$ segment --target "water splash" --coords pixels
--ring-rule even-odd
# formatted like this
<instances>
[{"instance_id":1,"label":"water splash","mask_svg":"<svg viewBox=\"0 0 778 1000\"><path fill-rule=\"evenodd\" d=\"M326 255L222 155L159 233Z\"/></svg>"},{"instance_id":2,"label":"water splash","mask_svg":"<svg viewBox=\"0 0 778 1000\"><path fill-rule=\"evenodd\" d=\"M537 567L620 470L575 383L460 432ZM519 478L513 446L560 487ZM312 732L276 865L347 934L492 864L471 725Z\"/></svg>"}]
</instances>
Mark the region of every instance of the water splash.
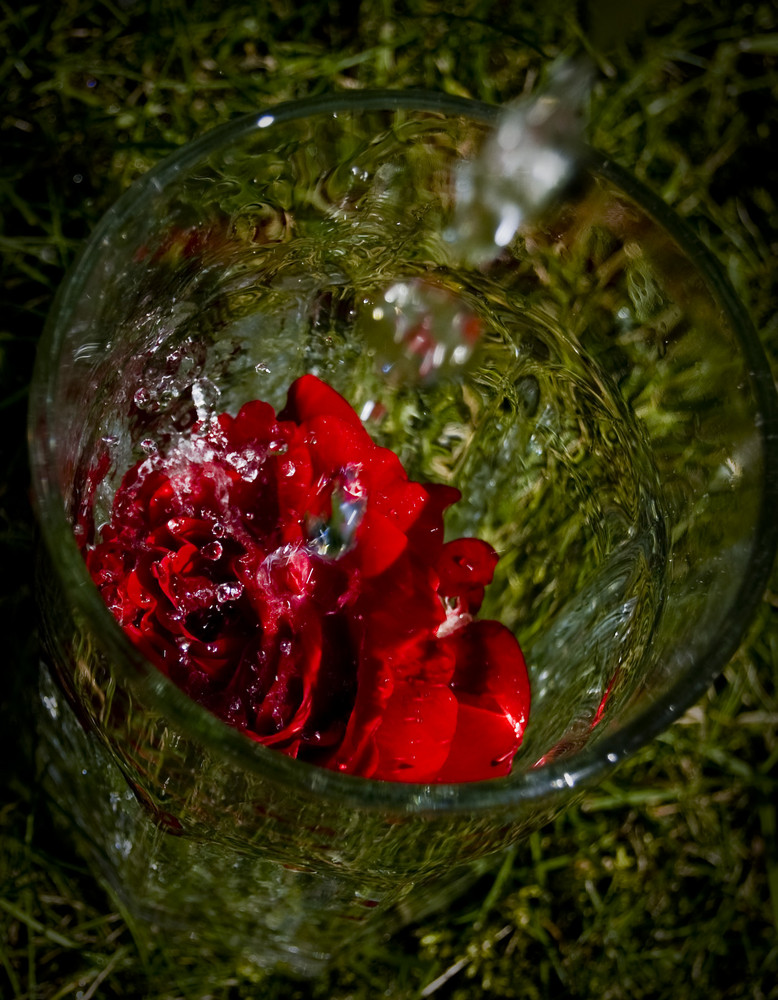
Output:
<instances>
[{"instance_id":1,"label":"water splash","mask_svg":"<svg viewBox=\"0 0 778 1000\"><path fill-rule=\"evenodd\" d=\"M559 203L584 172L586 155L583 139L585 104L592 84L592 70L588 63L567 61L558 64L551 73L547 87L535 95L505 107L494 130L475 157L459 163L455 176L456 209L453 224L444 236L463 263L481 267L496 258L521 229L537 223Z\"/></svg>"},{"instance_id":2,"label":"water splash","mask_svg":"<svg viewBox=\"0 0 778 1000\"><path fill-rule=\"evenodd\" d=\"M307 519L306 530L309 549L318 555L331 559L336 559L352 549L356 543L356 534L365 514L367 499L364 489L357 475L349 470L344 470L332 487L331 500L331 512L329 518L314 517Z\"/></svg>"},{"instance_id":3,"label":"water splash","mask_svg":"<svg viewBox=\"0 0 778 1000\"><path fill-rule=\"evenodd\" d=\"M493 131L473 158L459 162L454 171L455 208L452 223L442 234L457 265L482 268L497 258L521 230L536 224L555 209L585 173L585 147L583 141L584 106L590 89L592 73L588 63L563 61L552 71L547 87L531 97L504 108ZM396 282L363 299L358 320L382 374L390 381L431 381L440 376L460 373L469 361L481 337L482 321L458 290L446 286L440 281L416 277Z\"/></svg>"}]
</instances>

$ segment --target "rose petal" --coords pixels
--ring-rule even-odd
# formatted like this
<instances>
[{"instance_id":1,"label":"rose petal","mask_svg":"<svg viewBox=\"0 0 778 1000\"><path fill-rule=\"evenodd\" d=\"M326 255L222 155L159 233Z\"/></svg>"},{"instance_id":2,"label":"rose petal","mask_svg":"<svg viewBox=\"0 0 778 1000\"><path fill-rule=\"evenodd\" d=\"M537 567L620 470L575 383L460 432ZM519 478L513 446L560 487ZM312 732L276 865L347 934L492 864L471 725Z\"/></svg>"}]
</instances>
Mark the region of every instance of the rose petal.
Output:
<instances>
[{"instance_id":1,"label":"rose petal","mask_svg":"<svg viewBox=\"0 0 778 1000\"><path fill-rule=\"evenodd\" d=\"M442 783L472 782L509 775L513 757L518 748L514 729L510 722L501 712L486 708L479 703L472 704L465 700L455 699L458 706L456 733L450 744L447 757L431 780Z\"/></svg>"},{"instance_id":2,"label":"rose petal","mask_svg":"<svg viewBox=\"0 0 778 1000\"><path fill-rule=\"evenodd\" d=\"M460 538L443 545L437 561L437 568L440 580L438 590L441 596L460 599L463 611L472 614L477 612L483 600L485 586L491 582L499 558L492 546L482 540L474 538Z\"/></svg>"},{"instance_id":3,"label":"rose petal","mask_svg":"<svg viewBox=\"0 0 778 1000\"><path fill-rule=\"evenodd\" d=\"M231 425L227 433L230 449L239 450L247 446L254 448L258 446L268 446L274 437L277 425L275 412L267 402L253 401L243 405Z\"/></svg>"},{"instance_id":4,"label":"rose petal","mask_svg":"<svg viewBox=\"0 0 778 1000\"><path fill-rule=\"evenodd\" d=\"M431 561L436 558L443 544L444 534L443 514L446 509L461 498L461 494L456 488L440 484L427 484L424 488L427 495L424 504L413 523L407 531L409 546L422 557Z\"/></svg>"},{"instance_id":5,"label":"rose petal","mask_svg":"<svg viewBox=\"0 0 778 1000\"><path fill-rule=\"evenodd\" d=\"M353 559L364 579L377 576L386 571L399 557L407 546L407 537L390 519L368 508L357 530L356 537L358 544Z\"/></svg>"},{"instance_id":6,"label":"rose petal","mask_svg":"<svg viewBox=\"0 0 778 1000\"><path fill-rule=\"evenodd\" d=\"M298 622L292 639L281 638L275 660L276 672L273 682L265 692L259 705L255 706L251 729L264 745L280 747L288 743L301 734L313 710L313 693L321 663L321 650L322 642L320 622L312 618L304 623Z\"/></svg>"},{"instance_id":7,"label":"rose petal","mask_svg":"<svg viewBox=\"0 0 778 1000\"><path fill-rule=\"evenodd\" d=\"M188 441L166 455L143 460L126 473L115 496L111 520L100 543L86 553L87 567L110 609L144 654L195 700L258 742L330 767L381 779L422 782L472 780L508 773L526 721L530 695L523 660L513 635L497 623L472 621L498 558L491 547L473 538L444 543L443 511L460 496L453 487L413 483L394 452L375 445L347 400L312 375L291 385L286 406L277 419L266 402L247 403L234 418L225 414L196 426ZM343 549L321 550L316 532L335 519L345 504L360 517Z\"/></svg>"},{"instance_id":8,"label":"rose petal","mask_svg":"<svg viewBox=\"0 0 778 1000\"><path fill-rule=\"evenodd\" d=\"M437 773L447 760L457 721L458 711L457 700L448 688L443 686L434 687L421 683L405 684L396 690L384 709L373 739L376 751L377 762L370 775L374 779L425 783L435 780Z\"/></svg>"},{"instance_id":9,"label":"rose petal","mask_svg":"<svg viewBox=\"0 0 778 1000\"><path fill-rule=\"evenodd\" d=\"M353 427L364 431L359 417L346 399L324 382L312 375L306 374L294 381L288 391L286 405L278 414L278 420L293 420L300 425L323 415L335 416ZM370 440L365 430L364 435Z\"/></svg>"},{"instance_id":10,"label":"rose petal","mask_svg":"<svg viewBox=\"0 0 778 1000\"><path fill-rule=\"evenodd\" d=\"M513 757L521 742L530 707L530 688L523 655L513 634L497 621L472 621L444 640L451 644L457 665L450 685L460 705L459 719L448 759L437 780L442 781L475 781L509 773Z\"/></svg>"},{"instance_id":11,"label":"rose petal","mask_svg":"<svg viewBox=\"0 0 778 1000\"><path fill-rule=\"evenodd\" d=\"M358 469L362 467L369 469L373 461L376 448L361 424L356 427L351 423L333 415L325 415L312 418L306 422L306 439L313 464L315 475L333 476L351 467Z\"/></svg>"}]
</instances>

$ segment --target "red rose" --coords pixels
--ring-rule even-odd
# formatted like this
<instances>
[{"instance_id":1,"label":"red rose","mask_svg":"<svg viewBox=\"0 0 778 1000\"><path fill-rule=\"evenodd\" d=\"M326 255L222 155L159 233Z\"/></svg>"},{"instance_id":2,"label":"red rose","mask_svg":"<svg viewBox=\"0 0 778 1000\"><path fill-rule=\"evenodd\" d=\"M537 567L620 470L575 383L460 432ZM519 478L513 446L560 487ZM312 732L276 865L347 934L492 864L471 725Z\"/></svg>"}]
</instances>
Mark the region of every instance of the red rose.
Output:
<instances>
[{"instance_id":1,"label":"red rose","mask_svg":"<svg viewBox=\"0 0 778 1000\"><path fill-rule=\"evenodd\" d=\"M114 500L110 524L85 555L89 571L116 619L144 654L190 696L253 739L296 757L369 778L424 782L477 780L508 773L523 733L529 706L529 688L523 657L513 635L499 623L475 619L498 558L487 543L469 537L444 543L443 513L460 495L455 488L411 482L394 452L375 444L346 400L314 376L306 375L291 384L286 405L277 416L266 402L247 403L234 418L225 414L203 425L166 454L143 459L126 474Z\"/></svg>"}]
</instances>

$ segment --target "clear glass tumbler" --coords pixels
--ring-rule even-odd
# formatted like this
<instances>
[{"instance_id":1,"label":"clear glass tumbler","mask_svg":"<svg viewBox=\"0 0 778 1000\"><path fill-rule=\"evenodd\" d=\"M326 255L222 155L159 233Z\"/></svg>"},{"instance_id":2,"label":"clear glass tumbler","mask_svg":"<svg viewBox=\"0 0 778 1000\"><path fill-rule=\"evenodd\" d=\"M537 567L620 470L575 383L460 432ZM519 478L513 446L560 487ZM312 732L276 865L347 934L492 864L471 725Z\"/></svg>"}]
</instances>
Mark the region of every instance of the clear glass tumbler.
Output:
<instances>
[{"instance_id":1,"label":"clear glass tumbler","mask_svg":"<svg viewBox=\"0 0 778 1000\"><path fill-rule=\"evenodd\" d=\"M494 127L497 109L441 95L389 92L340 95L277 107L230 123L175 153L137 182L103 219L62 288L41 345L32 393L30 432L34 491L42 532L40 601L45 654L41 678L41 751L45 776L83 850L126 914L141 944L228 967L277 967L313 975L344 943L431 904L472 867L546 822L581 788L603 777L693 703L734 653L762 593L775 551L778 492L774 387L757 338L715 261L664 205L613 163L591 152L588 179L544 222L519 234L490 261L469 267L450 241L457 164L473 156ZM369 420L374 439L398 453L412 478L452 484L463 492L446 525L452 536L474 534L493 544L501 558L482 613L513 629L527 656L533 703L527 732L509 777L474 783L418 785L367 780L311 766L254 743L192 702L134 649L99 597L80 551L85 511L99 528L121 476L154 443L171 441L206 412L234 412L251 398L281 406L291 380L309 371L328 382ZM407 352L381 318L398 293L432 311L432 368ZM455 319L473 317L477 335L465 339Z\"/></svg>"}]
</instances>

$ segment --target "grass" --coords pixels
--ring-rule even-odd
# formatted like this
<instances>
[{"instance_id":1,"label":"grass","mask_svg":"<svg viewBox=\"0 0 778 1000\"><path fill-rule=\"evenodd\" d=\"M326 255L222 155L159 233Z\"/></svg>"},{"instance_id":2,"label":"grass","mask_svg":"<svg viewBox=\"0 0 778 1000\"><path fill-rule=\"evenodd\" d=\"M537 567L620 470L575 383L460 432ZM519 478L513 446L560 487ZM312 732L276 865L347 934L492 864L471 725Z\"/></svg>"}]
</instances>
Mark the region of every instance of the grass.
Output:
<instances>
[{"instance_id":1,"label":"grass","mask_svg":"<svg viewBox=\"0 0 778 1000\"><path fill-rule=\"evenodd\" d=\"M591 140L650 184L689 221L722 262L759 329L775 372L778 359L775 258L778 248L778 167L771 153L778 135L778 14L768 2L728 9L712 0L519 4L478 0L444 3L391 0L215 3L210 0L75 0L13 4L0 1L0 248L3 254L0 323L0 533L5 571L0 597L5 679L0 692L0 996L22 1000L146 997L155 1000L202 997L196 974L187 982L158 962L144 965L121 918L55 831L36 785L24 696L34 683L33 522L29 508L24 434L25 400L35 346L55 289L81 241L122 189L167 152L221 121L259 106L335 89L422 86L497 102L516 97L541 73L545 59L587 48L600 69L591 109ZM239 973L208 995L221 998L353 998L602 997L778 998L778 578L775 574L757 620L722 680L677 724L573 808L507 855L500 867L443 914L428 918L388 941L350 952L321 982L305 985L274 976L257 983Z\"/></svg>"}]
</instances>

